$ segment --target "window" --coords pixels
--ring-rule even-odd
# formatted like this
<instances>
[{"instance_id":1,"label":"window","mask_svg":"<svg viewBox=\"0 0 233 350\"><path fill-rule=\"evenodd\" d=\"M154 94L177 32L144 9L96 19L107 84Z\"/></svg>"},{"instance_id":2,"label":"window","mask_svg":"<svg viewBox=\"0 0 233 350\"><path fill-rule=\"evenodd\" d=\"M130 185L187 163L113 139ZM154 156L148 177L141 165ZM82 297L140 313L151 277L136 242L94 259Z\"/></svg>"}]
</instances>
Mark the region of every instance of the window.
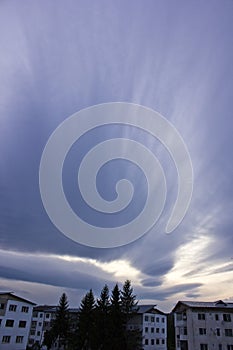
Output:
<instances>
[{"instance_id":1,"label":"window","mask_svg":"<svg viewBox=\"0 0 233 350\"><path fill-rule=\"evenodd\" d=\"M24 321L20 320L19 323L19 328L25 328L26 326L26 321Z\"/></svg>"},{"instance_id":2,"label":"window","mask_svg":"<svg viewBox=\"0 0 233 350\"><path fill-rule=\"evenodd\" d=\"M37 321L32 321L31 324L32 327L35 328L37 324Z\"/></svg>"},{"instance_id":3,"label":"window","mask_svg":"<svg viewBox=\"0 0 233 350\"><path fill-rule=\"evenodd\" d=\"M231 322L231 315L229 314L223 314L223 321L227 322Z\"/></svg>"},{"instance_id":4,"label":"window","mask_svg":"<svg viewBox=\"0 0 233 350\"><path fill-rule=\"evenodd\" d=\"M38 316L38 312L34 311L33 313L33 317L37 318Z\"/></svg>"},{"instance_id":5,"label":"window","mask_svg":"<svg viewBox=\"0 0 233 350\"><path fill-rule=\"evenodd\" d=\"M151 339L151 345L154 345L154 339Z\"/></svg>"},{"instance_id":6,"label":"window","mask_svg":"<svg viewBox=\"0 0 233 350\"><path fill-rule=\"evenodd\" d=\"M220 336L220 328L216 328L216 335L219 336Z\"/></svg>"},{"instance_id":7,"label":"window","mask_svg":"<svg viewBox=\"0 0 233 350\"><path fill-rule=\"evenodd\" d=\"M159 317L156 317L156 322L159 322Z\"/></svg>"},{"instance_id":8,"label":"window","mask_svg":"<svg viewBox=\"0 0 233 350\"><path fill-rule=\"evenodd\" d=\"M15 312L17 308L17 305L11 304L9 306L9 311L11 311Z\"/></svg>"},{"instance_id":9,"label":"window","mask_svg":"<svg viewBox=\"0 0 233 350\"><path fill-rule=\"evenodd\" d=\"M14 320L8 319L7 318L5 325L5 327L13 327L14 323Z\"/></svg>"},{"instance_id":10,"label":"window","mask_svg":"<svg viewBox=\"0 0 233 350\"><path fill-rule=\"evenodd\" d=\"M11 337L9 336L3 336L2 339L2 343L10 343L10 341Z\"/></svg>"},{"instance_id":11,"label":"window","mask_svg":"<svg viewBox=\"0 0 233 350\"><path fill-rule=\"evenodd\" d=\"M0 327L1 325L2 319L0 319Z\"/></svg>"},{"instance_id":12,"label":"window","mask_svg":"<svg viewBox=\"0 0 233 350\"><path fill-rule=\"evenodd\" d=\"M199 328L199 334L202 335L206 335L206 328Z\"/></svg>"},{"instance_id":13,"label":"window","mask_svg":"<svg viewBox=\"0 0 233 350\"><path fill-rule=\"evenodd\" d=\"M40 328L42 326L42 322L40 322L38 324Z\"/></svg>"},{"instance_id":14,"label":"window","mask_svg":"<svg viewBox=\"0 0 233 350\"><path fill-rule=\"evenodd\" d=\"M148 345L148 339L145 339L145 345Z\"/></svg>"},{"instance_id":15,"label":"window","mask_svg":"<svg viewBox=\"0 0 233 350\"><path fill-rule=\"evenodd\" d=\"M157 337L156 342L156 344L159 345L159 339Z\"/></svg>"},{"instance_id":16,"label":"window","mask_svg":"<svg viewBox=\"0 0 233 350\"><path fill-rule=\"evenodd\" d=\"M47 312L45 317L48 318L50 317L50 314L48 313ZM147 315L147 317L148 317L148 316Z\"/></svg>"},{"instance_id":17,"label":"window","mask_svg":"<svg viewBox=\"0 0 233 350\"><path fill-rule=\"evenodd\" d=\"M22 306L21 311L21 312L28 313L29 311L29 307L25 306Z\"/></svg>"},{"instance_id":18,"label":"window","mask_svg":"<svg viewBox=\"0 0 233 350\"><path fill-rule=\"evenodd\" d=\"M154 322L155 321L155 317L153 316L151 316L151 322Z\"/></svg>"},{"instance_id":19,"label":"window","mask_svg":"<svg viewBox=\"0 0 233 350\"><path fill-rule=\"evenodd\" d=\"M151 333L154 333L154 327L151 327Z\"/></svg>"},{"instance_id":20,"label":"window","mask_svg":"<svg viewBox=\"0 0 233 350\"><path fill-rule=\"evenodd\" d=\"M162 323L166 322L165 321L164 317L163 319L162 317Z\"/></svg>"},{"instance_id":21,"label":"window","mask_svg":"<svg viewBox=\"0 0 233 350\"><path fill-rule=\"evenodd\" d=\"M163 338L162 340L162 344L165 344L165 340Z\"/></svg>"},{"instance_id":22,"label":"window","mask_svg":"<svg viewBox=\"0 0 233 350\"><path fill-rule=\"evenodd\" d=\"M35 334L35 330L31 330L30 333L30 335L34 336Z\"/></svg>"},{"instance_id":23,"label":"window","mask_svg":"<svg viewBox=\"0 0 233 350\"><path fill-rule=\"evenodd\" d=\"M0 303L0 309L3 310L5 305L3 304L5 303Z\"/></svg>"},{"instance_id":24,"label":"window","mask_svg":"<svg viewBox=\"0 0 233 350\"><path fill-rule=\"evenodd\" d=\"M40 336L40 331L37 331L37 336Z\"/></svg>"},{"instance_id":25,"label":"window","mask_svg":"<svg viewBox=\"0 0 233 350\"><path fill-rule=\"evenodd\" d=\"M159 333L160 329L158 328L156 328L156 333Z\"/></svg>"},{"instance_id":26,"label":"window","mask_svg":"<svg viewBox=\"0 0 233 350\"><path fill-rule=\"evenodd\" d=\"M205 314L203 313L198 313L198 320L205 320ZM204 343L203 345L205 345Z\"/></svg>"},{"instance_id":27,"label":"window","mask_svg":"<svg viewBox=\"0 0 233 350\"><path fill-rule=\"evenodd\" d=\"M148 327L145 327L145 333L149 332L148 331Z\"/></svg>"},{"instance_id":28,"label":"window","mask_svg":"<svg viewBox=\"0 0 233 350\"><path fill-rule=\"evenodd\" d=\"M233 332L232 329L225 329L225 336L233 337L231 336L233 336Z\"/></svg>"},{"instance_id":29,"label":"window","mask_svg":"<svg viewBox=\"0 0 233 350\"><path fill-rule=\"evenodd\" d=\"M145 316L144 320L145 318L145 321L148 321L148 316Z\"/></svg>"},{"instance_id":30,"label":"window","mask_svg":"<svg viewBox=\"0 0 233 350\"><path fill-rule=\"evenodd\" d=\"M200 344L200 350L208 350L208 344Z\"/></svg>"},{"instance_id":31,"label":"window","mask_svg":"<svg viewBox=\"0 0 233 350\"><path fill-rule=\"evenodd\" d=\"M219 315L217 314L215 314L215 320L218 321L219 319Z\"/></svg>"},{"instance_id":32,"label":"window","mask_svg":"<svg viewBox=\"0 0 233 350\"><path fill-rule=\"evenodd\" d=\"M222 350L222 344L219 344L218 350Z\"/></svg>"},{"instance_id":33,"label":"window","mask_svg":"<svg viewBox=\"0 0 233 350\"><path fill-rule=\"evenodd\" d=\"M162 329L162 333L165 333L165 329L163 327ZM186 334L185 332L183 333L187 335L187 328L186 327L183 329L186 329Z\"/></svg>"},{"instance_id":34,"label":"window","mask_svg":"<svg viewBox=\"0 0 233 350\"><path fill-rule=\"evenodd\" d=\"M40 318L44 317L43 316L43 313L40 313Z\"/></svg>"},{"instance_id":35,"label":"window","mask_svg":"<svg viewBox=\"0 0 233 350\"><path fill-rule=\"evenodd\" d=\"M233 345L227 345L227 350L233 350Z\"/></svg>"},{"instance_id":36,"label":"window","mask_svg":"<svg viewBox=\"0 0 233 350\"><path fill-rule=\"evenodd\" d=\"M16 343L23 343L23 336L16 336Z\"/></svg>"}]
</instances>

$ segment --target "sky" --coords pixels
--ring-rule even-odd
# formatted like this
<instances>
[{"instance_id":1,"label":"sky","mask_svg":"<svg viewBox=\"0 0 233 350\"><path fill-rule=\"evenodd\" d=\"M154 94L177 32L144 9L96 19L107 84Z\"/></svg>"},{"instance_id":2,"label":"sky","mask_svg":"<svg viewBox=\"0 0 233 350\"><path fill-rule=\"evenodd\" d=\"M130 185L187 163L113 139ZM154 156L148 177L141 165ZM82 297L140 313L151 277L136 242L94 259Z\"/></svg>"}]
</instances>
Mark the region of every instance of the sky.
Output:
<instances>
[{"instance_id":1,"label":"sky","mask_svg":"<svg viewBox=\"0 0 233 350\"><path fill-rule=\"evenodd\" d=\"M233 262L233 191L232 187L233 169L232 111L233 107L233 0L186 1L150 0L51 1L3 0L0 4L0 234L0 291L10 291L39 304L57 304L61 293L66 292L71 306L78 307L81 299L91 287L97 297L106 282L111 290L117 281L121 287L125 279L130 279L140 303L154 303L163 311L170 311L178 300L233 300L232 278ZM160 160L167 182L167 194L163 213L153 227L135 241L118 247L104 248L91 247L70 239L53 224L43 205L39 183L40 163L45 146L53 132L72 115L91 106L113 102L133 103L157 112L173 125L182 137L189 152L193 170L193 190L190 204L180 225L170 234L165 234L165 228L175 202L178 186L176 167L164 145L147 133L132 126L107 124L89 131L74 143L65 158L62 178L66 198L77 215L93 225L110 228L122 225L136 217L145 204L148 190L147 178L138 166L127 160L117 159L109 162L100 169L96 178L98 192L107 202L116 199L116 182L125 178L131 181L134 188L131 206L117 214L102 214L84 203L77 182L77 175L82 157L99 142L114 138L135 140L145 145ZM87 187L90 174L86 175ZM59 146L54 154L61 152ZM138 117L143 124L143 115Z\"/></svg>"}]
</instances>

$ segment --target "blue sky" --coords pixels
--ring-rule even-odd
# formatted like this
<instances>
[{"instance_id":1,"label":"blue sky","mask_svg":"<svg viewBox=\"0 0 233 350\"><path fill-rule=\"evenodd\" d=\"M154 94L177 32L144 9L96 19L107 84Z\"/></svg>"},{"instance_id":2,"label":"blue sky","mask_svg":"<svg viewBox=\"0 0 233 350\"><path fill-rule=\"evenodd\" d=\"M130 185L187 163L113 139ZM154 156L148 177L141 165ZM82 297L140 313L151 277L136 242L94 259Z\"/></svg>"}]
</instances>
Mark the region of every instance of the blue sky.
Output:
<instances>
[{"instance_id":1,"label":"blue sky","mask_svg":"<svg viewBox=\"0 0 233 350\"><path fill-rule=\"evenodd\" d=\"M233 167L232 155L233 63L232 35L233 31L233 0L189 1L180 0L132 1L23 1L2 1L0 5L0 148L1 152L0 165L0 255L0 289L13 291L38 303L56 303L62 292L66 291L71 304L76 306L89 287L98 295L102 286L107 283L112 287L115 282L121 283L127 278L131 279L140 302L154 302L167 312L178 299L197 299L202 300L233 299L232 283L233 251L232 229L233 193L232 187ZM170 235L164 235L164 227L172 207L177 189L176 171L167 154L156 141L145 135L135 136L136 131L130 128L126 131L132 137L138 137L156 153L165 169L169 191L163 215L152 230L135 242L122 247L110 249L97 249L84 246L68 239L51 222L42 204L39 187L39 167L43 149L53 131L67 118L78 111L90 106L115 101L129 102L142 105L157 111L173 124L182 136L189 150L193 166L194 176L193 196L188 212L179 227ZM75 168L73 162L103 136L126 132L122 127L115 131L109 126L104 129L94 130L73 147L67 159L67 167L64 173L64 183L70 203L78 208L79 202L75 187ZM142 206L146 188L142 175L131 165L120 162L103 169L104 180L97 179L104 196L111 195L112 178L118 168L118 173L131 173L135 186L134 207L136 211ZM82 215L88 216L88 210L81 206ZM96 220L90 212L90 221Z\"/></svg>"}]
</instances>

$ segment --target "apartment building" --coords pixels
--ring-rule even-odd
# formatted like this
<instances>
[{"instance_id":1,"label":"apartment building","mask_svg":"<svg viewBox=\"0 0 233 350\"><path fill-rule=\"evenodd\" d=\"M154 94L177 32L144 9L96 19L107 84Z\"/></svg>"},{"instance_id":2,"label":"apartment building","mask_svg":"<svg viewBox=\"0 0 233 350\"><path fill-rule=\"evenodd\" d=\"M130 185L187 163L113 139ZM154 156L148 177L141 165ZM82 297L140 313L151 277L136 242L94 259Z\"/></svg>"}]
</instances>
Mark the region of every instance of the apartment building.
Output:
<instances>
[{"instance_id":1,"label":"apartment building","mask_svg":"<svg viewBox=\"0 0 233 350\"><path fill-rule=\"evenodd\" d=\"M1 292L0 295L0 350L26 350L29 333L30 329L33 306L35 305L35 303L15 295L11 292Z\"/></svg>"},{"instance_id":2,"label":"apartment building","mask_svg":"<svg viewBox=\"0 0 233 350\"><path fill-rule=\"evenodd\" d=\"M51 329L52 323L55 318L56 314L57 306L47 305L40 305L34 307L32 316L31 325L28 342L28 346L30 347L38 345L38 349L39 348L43 350L47 350L47 347L43 345L44 335L46 331ZM69 311L71 327L71 332L76 330L77 326L78 313L78 309L74 308L70 308ZM53 350L57 348L58 344L55 342L53 345Z\"/></svg>"},{"instance_id":3,"label":"apartment building","mask_svg":"<svg viewBox=\"0 0 233 350\"><path fill-rule=\"evenodd\" d=\"M233 350L233 303L224 302L220 300L215 302L203 302L183 301L179 301L173 310L174 314L176 346L176 350Z\"/></svg>"},{"instance_id":4,"label":"apartment building","mask_svg":"<svg viewBox=\"0 0 233 350\"><path fill-rule=\"evenodd\" d=\"M130 321L128 325L129 329L138 329L142 331L142 335L143 339L142 342L142 346L143 350L167 350L167 318L166 314L161 311L157 309L155 305L140 305L137 313Z\"/></svg>"},{"instance_id":5,"label":"apartment building","mask_svg":"<svg viewBox=\"0 0 233 350\"><path fill-rule=\"evenodd\" d=\"M42 346L44 338L44 333L51 328L51 325L52 321L55 317L56 310L56 306L46 305L41 305L33 308L33 312L32 316L31 325L28 342L28 345L31 346L35 344Z\"/></svg>"}]
</instances>

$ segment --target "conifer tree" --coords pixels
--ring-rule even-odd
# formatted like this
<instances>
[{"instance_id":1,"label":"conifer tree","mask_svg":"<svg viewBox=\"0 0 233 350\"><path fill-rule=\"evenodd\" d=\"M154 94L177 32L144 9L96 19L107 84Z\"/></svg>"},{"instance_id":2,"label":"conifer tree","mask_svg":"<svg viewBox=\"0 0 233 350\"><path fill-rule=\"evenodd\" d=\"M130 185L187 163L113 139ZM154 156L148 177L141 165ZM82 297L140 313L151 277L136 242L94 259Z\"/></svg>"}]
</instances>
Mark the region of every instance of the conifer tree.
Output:
<instances>
[{"instance_id":1,"label":"conifer tree","mask_svg":"<svg viewBox=\"0 0 233 350\"><path fill-rule=\"evenodd\" d=\"M81 302L80 309L78 327L78 344L80 349L85 350L90 350L95 349L95 340L96 335L95 326L95 321L94 317L95 309L95 301L94 296L92 290L90 290L84 297Z\"/></svg>"},{"instance_id":2,"label":"conifer tree","mask_svg":"<svg viewBox=\"0 0 233 350\"><path fill-rule=\"evenodd\" d=\"M112 291L111 299L110 314L110 337L112 345L111 344L111 349L113 350L117 350L121 349L122 350L125 348L124 341L124 337L123 320L121 308L120 290L119 289L118 284L116 284Z\"/></svg>"},{"instance_id":3,"label":"conifer tree","mask_svg":"<svg viewBox=\"0 0 233 350\"><path fill-rule=\"evenodd\" d=\"M98 344L97 348L99 348L103 350L108 350L110 347L109 330L110 332L109 325L109 319L110 305L109 290L107 285L105 285L102 290L101 293L100 297L97 301L96 310L96 316L95 321L96 319L96 324L97 342Z\"/></svg>"},{"instance_id":4,"label":"conifer tree","mask_svg":"<svg viewBox=\"0 0 233 350\"><path fill-rule=\"evenodd\" d=\"M124 332L125 344L125 349L128 350L136 350L141 348L142 339L142 335L140 330L138 329L130 329L128 326L130 322L130 321L137 313L138 309L137 305L139 301L136 301L136 296L133 292L133 287L131 286L131 282L130 280L126 280L123 286L123 289L121 293L121 308L123 315Z\"/></svg>"},{"instance_id":5,"label":"conifer tree","mask_svg":"<svg viewBox=\"0 0 233 350\"><path fill-rule=\"evenodd\" d=\"M121 293L121 305L122 311L124 315L125 322L128 322L132 316L136 313L137 313L138 309L137 307L138 301L136 301L136 296L137 295L133 294L133 287L131 286L131 282L130 280L126 280L123 286L123 289Z\"/></svg>"},{"instance_id":6,"label":"conifer tree","mask_svg":"<svg viewBox=\"0 0 233 350\"><path fill-rule=\"evenodd\" d=\"M70 332L69 311L69 306L66 294L64 292L60 298L59 303L59 304L56 311L55 318L52 323L50 330L46 331L45 334L43 344L47 346L47 349L50 349L55 341L58 341L58 348L59 350L62 346L65 350L66 349L69 341Z\"/></svg>"},{"instance_id":7,"label":"conifer tree","mask_svg":"<svg viewBox=\"0 0 233 350\"><path fill-rule=\"evenodd\" d=\"M55 339L58 339L58 347L59 349L62 345L65 347L67 346L70 328L69 317L69 306L66 294L64 292L59 300L59 304L56 311L55 319L54 319L51 331L51 336L52 334Z\"/></svg>"}]
</instances>

